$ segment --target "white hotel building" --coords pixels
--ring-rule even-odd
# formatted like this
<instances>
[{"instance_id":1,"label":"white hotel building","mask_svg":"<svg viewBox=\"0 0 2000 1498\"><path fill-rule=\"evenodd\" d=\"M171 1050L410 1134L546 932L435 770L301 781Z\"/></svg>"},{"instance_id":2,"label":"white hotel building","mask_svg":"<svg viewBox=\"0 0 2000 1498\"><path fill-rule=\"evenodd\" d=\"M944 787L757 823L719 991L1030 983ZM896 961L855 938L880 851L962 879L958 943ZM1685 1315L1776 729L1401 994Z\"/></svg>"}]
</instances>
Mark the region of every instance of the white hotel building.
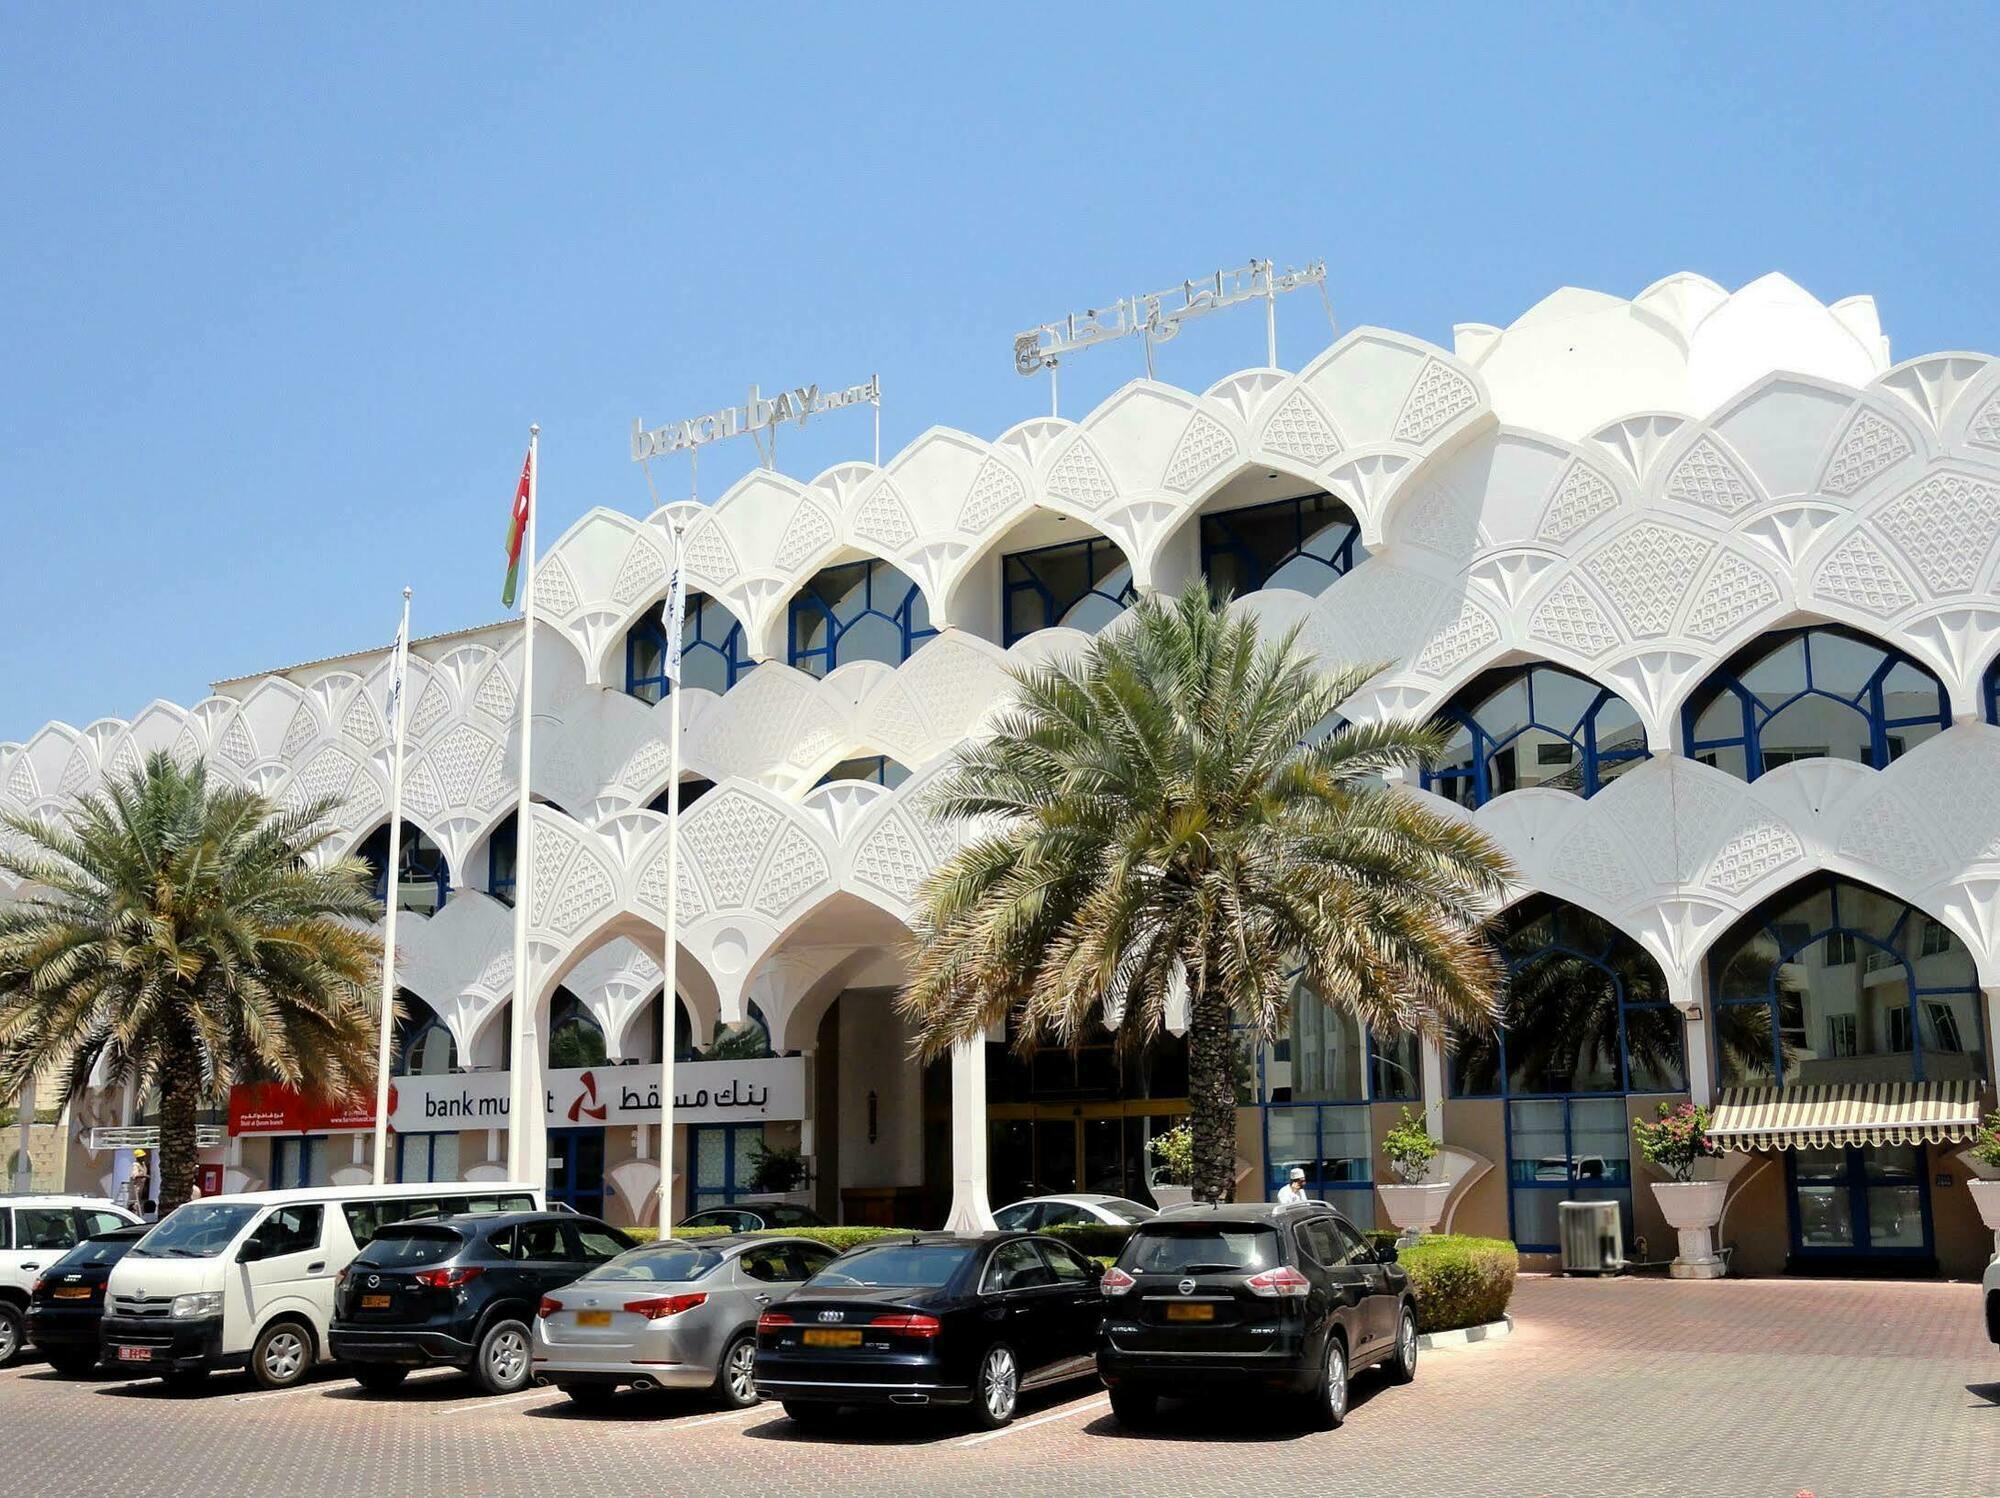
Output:
<instances>
[{"instance_id":1,"label":"white hotel building","mask_svg":"<svg viewBox=\"0 0 2000 1498\"><path fill-rule=\"evenodd\" d=\"M1672 1252L1628 1130L1662 1098L1790 1101L1797 1135L1740 1155L1722 1237L1751 1272L1863 1263L1909 1273L1974 1269L1988 1248L1963 1185L1966 1119L1989 1100L2000 970L2000 363L1951 351L1895 362L1869 297L1822 304L1779 275L1735 291L1679 274L1629 300L1565 288L1506 326L1460 325L1449 349L1374 327L1354 330L1295 370L1249 368L1198 392L1135 380L1079 421L1035 417L989 438L934 426L882 467L850 462L807 480L759 470L711 505L581 513L543 554L537 585L531 991L517 993L512 967L519 625L424 640L413 649L399 976L413 1018L397 1041L396 1165L405 1179L499 1176L509 1159L504 1100L546 1088L550 1126L530 1130L523 1157L573 1203L627 1222L651 1216L660 1186L653 1069L669 1043L679 1057L675 1195L682 1211L745 1193L756 1140L803 1149L811 1199L829 1218L931 1225L1038 1187L1144 1192L1143 1140L1186 1108L1179 1043L1012 1058L999 1037L920 1070L893 1007L910 896L952 842L917 810L927 779L1008 693L1008 667L1075 648L1133 598L1206 573L1274 628L1295 623L1325 660L1391 660L1353 714L1446 714L1460 729L1455 766L1409 788L1462 806L1518 863L1517 897L1495 918L1513 969L1508 1029L1447 1053L1359 1035L1307 999L1289 1036L1246 1047L1240 1192L1261 1195L1294 1162L1365 1225L1378 1219L1376 1141L1404 1103L1428 1111L1457 1178L1449 1225L1551 1249L1557 1200L1608 1196L1655 1260ZM0 744L0 806L47 813L162 746L281 799L341 794L343 845L381 858L388 801L385 650L219 683L211 697ZM367 1168L366 1133L247 1110L212 1156L232 1187L346 1178ZM685 728L678 1015L669 1031L659 1001L668 713ZM673 526L685 526L691 589L685 689L663 697L658 626ZM116 1178L97 1128L143 1121L143 1103L105 1093L74 1110L70 1185Z\"/></svg>"}]
</instances>

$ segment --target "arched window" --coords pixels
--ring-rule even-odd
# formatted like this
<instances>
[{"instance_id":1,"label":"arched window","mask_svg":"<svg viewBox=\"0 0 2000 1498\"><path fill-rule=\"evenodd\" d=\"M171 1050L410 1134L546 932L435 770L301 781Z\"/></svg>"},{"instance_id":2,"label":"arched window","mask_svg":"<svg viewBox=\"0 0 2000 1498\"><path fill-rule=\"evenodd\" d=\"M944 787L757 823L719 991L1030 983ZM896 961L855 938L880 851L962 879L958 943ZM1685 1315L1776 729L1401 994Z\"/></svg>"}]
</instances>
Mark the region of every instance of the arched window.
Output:
<instances>
[{"instance_id":1,"label":"arched window","mask_svg":"<svg viewBox=\"0 0 2000 1498\"><path fill-rule=\"evenodd\" d=\"M559 989L551 1008L548 1048L548 1066L552 1071L607 1065L608 1053L601 1025L586 1007L566 989Z\"/></svg>"},{"instance_id":2,"label":"arched window","mask_svg":"<svg viewBox=\"0 0 2000 1498\"><path fill-rule=\"evenodd\" d=\"M1341 501L1324 492L1201 516L1201 566L1216 593L1239 597L1265 587L1283 587L1315 595L1367 557L1352 513Z\"/></svg>"},{"instance_id":3,"label":"arched window","mask_svg":"<svg viewBox=\"0 0 2000 1498\"><path fill-rule=\"evenodd\" d=\"M1900 652L1846 629L1814 627L1759 638L1718 669L1689 700L1683 712L1688 754L1747 781L1794 760L1825 757L1855 761L1879 769L1951 723L1947 690L1933 674Z\"/></svg>"},{"instance_id":4,"label":"arched window","mask_svg":"<svg viewBox=\"0 0 2000 1498\"><path fill-rule=\"evenodd\" d=\"M1092 537L1010 554L1003 558L1003 644L1009 646L1040 629L1063 626L1094 634L1136 601L1130 567L1119 547L1107 539Z\"/></svg>"},{"instance_id":5,"label":"arched window","mask_svg":"<svg viewBox=\"0 0 2000 1498\"><path fill-rule=\"evenodd\" d=\"M705 795L714 789L714 782L705 778L683 777L679 790L679 809L684 813ZM667 815L669 811L669 795L665 788L648 803L648 809Z\"/></svg>"},{"instance_id":6,"label":"arched window","mask_svg":"<svg viewBox=\"0 0 2000 1498\"><path fill-rule=\"evenodd\" d=\"M444 903L450 891L449 867L438 845L407 819L401 826L396 900L399 909L434 914ZM372 869L374 897L385 903L388 897L387 874L390 829L385 823L360 846L358 854Z\"/></svg>"},{"instance_id":7,"label":"arched window","mask_svg":"<svg viewBox=\"0 0 2000 1498\"><path fill-rule=\"evenodd\" d=\"M773 1057L768 1026L761 1010L753 1001L747 1005L747 1020L734 1028L717 1023L707 1047L698 1053L693 1042L693 1026L685 1002L675 1004L675 1059L677 1064L696 1061L760 1059ZM653 1003L648 1059L655 1064L660 1061L659 1004Z\"/></svg>"},{"instance_id":8,"label":"arched window","mask_svg":"<svg viewBox=\"0 0 2000 1498\"><path fill-rule=\"evenodd\" d=\"M820 786L846 780L867 782L894 788L908 780L911 773L909 769L897 761L886 756L876 755L845 760L835 765L817 780L815 785Z\"/></svg>"},{"instance_id":9,"label":"arched window","mask_svg":"<svg viewBox=\"0 0 2000 1498\"><path fill-rule=\"evenodd\" d=\"M442 1076L459 1069L455 1041L449 1028L427 1003L406 991L399 991L399 998L405 1009L405 1016L399 1023L394 1042L392 1062L394 1076Z\"/></svg>"},{"instance_id":10,"label":"arched window","mask_svg":"<svg viewBox=\"0 0 2000 1498\"><path fill-rule=\"evenodd\" d=\"M906 659L920 643L936 635L921 589L896 567L873 558L823 569L795 596L790 604L788 658L791 665L814 676L826 676L839 666L861 659L895 665Z\"/></svg>"},{"instance_id":11,"label":"arched window","mask_svg":"<svg viewBox=\"0 0 2000 1498\"><path fill-rule=\"evenodd\" d=\"M1470 809L1517 787L1548 786L1588 797L1648 756L1644 730L1635 712L1612 690L1553 664L1502 667L1482 674L1464 688L1438 713L1454 730L1441 766L1424 773L1423 786Z\"/></svg>"},{"instance_id":12,"label":"arched window","mask_svg":"<svg viewBox=\"0 0 2000 1498\"><path fill-rule=\"evenodd\" d=\"M1525 902L1496 921L1492 935L1508 971L1500 1027L1458 1038L1449 1067L1452 1097L1505 1097L1511 1232L1521 1247L1550 1252L1558 1245L1557 1206L1561 1200L1617 1200L1630 1232L1630 1150L1625 1094L1685 1091L1684 1021L1669 1002L1664 974L1636 942L1599 917L1545 895Z\"/></svg>"},{"instance_id":13,"label":"arched window","mask_svg":"<svg viewBox=\"0 0 2000 1498\"><path fill-rule=\"evenodd\" d=\"M755 665L745 648L741 626L722 606L704 595L692 594L687 597L682 636L681 679L688 686L724 693ZM630 628L626 637L626 692L652 704L662 701L671 689L666 674L665 630L661 610L655 606Z\"/></svg>"},{"instance_id":14,"label":"arched window","mask_svg":"<svg viewBox=\"0 0 2000 1498\"><path fill-rule=\"evenodd\" d=\"M517 812L511 814L495 828L488 841L488 891L494 898L511 907L514 903L518 863L519 824Z\"/></svg>"},{"instance_id":15,"label":"arched window","mask_svg":"<svg viewBox=\"0 0 2000 1498\"><path fill-rule=\"evenodd\" d=\"M1848 880L1826 875L1779 894L1738 923L1713 949L1710 960L1717 1079L1724 1085L1776 1082L1781 1085L1883 1081L1979 1079L1987 1076L1982 1001L1972 958L1958 938L1941 923L1892 896Z\"/></svg>"},{"instance_id":16,"label":"arched window","mask_svg":"<svg viewBox=\"0 0 2000 1498\"><path fill-rule=\"evenodd\" d=\"M1989 665L1984 678L1983 695L1987 720L1991 723L2000 724L2000 657L1996 657L1995 661Z\"/></svg>"}]
</instances>

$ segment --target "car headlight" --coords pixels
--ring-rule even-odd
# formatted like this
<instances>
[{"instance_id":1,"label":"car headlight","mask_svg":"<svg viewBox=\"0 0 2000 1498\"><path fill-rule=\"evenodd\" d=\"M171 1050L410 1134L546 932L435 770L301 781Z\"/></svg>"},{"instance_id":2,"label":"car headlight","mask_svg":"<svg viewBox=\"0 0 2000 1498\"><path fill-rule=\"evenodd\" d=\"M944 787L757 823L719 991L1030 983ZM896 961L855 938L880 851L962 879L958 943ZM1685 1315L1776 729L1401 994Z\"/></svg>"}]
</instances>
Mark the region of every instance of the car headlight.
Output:
<instances>
[{"instance_id":1,"label":"car headlight","mask_svg":"<svg viewBox=\"0 0 2000 1498\"><path fill-rule=\"evenodd\" d=\"M200 1292L174 1296L169 1313L174 1319L187 1319L221 1314L223 1298L221 1292Z\"/></svg>"}]
</instances>

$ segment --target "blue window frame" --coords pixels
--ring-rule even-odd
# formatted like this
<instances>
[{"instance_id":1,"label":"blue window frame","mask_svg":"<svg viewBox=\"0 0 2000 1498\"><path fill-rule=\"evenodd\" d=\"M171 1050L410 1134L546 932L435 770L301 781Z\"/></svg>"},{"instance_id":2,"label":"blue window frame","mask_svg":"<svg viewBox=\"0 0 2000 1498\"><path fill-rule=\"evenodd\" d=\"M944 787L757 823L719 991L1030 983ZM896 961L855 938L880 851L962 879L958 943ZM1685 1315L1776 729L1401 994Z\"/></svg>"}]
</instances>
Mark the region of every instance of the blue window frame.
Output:
<instances>
[{"instance_id":1,"label":"blue window frame","mask_svg":"<svg viewBox=\"0 0 2000 1498\"><path fill-rule=\"evenodd\" d=\"M1331 1203L1363 1231L1374 1227L1372 1164L1372 1130L1368 1103L1310 1103L1306 1104L1268 1104L1260 1107L1265 1167L1264 1199L1270 1199L1286 1184L1291 1168L1304 1169L1308 1196Z\"/></svg>"},{"instance_id":2,"label":"blue window frame","mask_svg":"<svg viewBox=\"0 0 2000 1498\"><path fill-rule=\"evenodd\" d=\"M788 619L788 662L813 676L826 676L838 667L858 660L873 660L895 665L908 658L917 646L939 632L931 626L927 603L918 585L892 565L872 558L821 570L791 601Z\"/></svg>"},{"instance_id":3,"label":"blue window frame","mask_svg":"<svg viewBox=\"0 0 2000 1498\"><path fill-rule=\"evenodd\" d=\"M546 1198L551 1205L562 1203L587 1216L602 1217L605 1203L605 1143L607 1131L603 1127L551 1128L547 1134L548 1166Z\"/></svg>"},{"instance_id":4,"label":"blue window frame","mask_svg":"<svg viewBox=\"0 0 2000 1498\"><path fill-rule=\"evenodd\" d=\"M742 627L722 606L704 595L689 595L683 624L681 675L685 685L724 693L755 665L745 648ZM672 686L666 675L666 633L660 609L652 606L626 635L626 692L652 704L666 698Z\"/></svg>"},{"instance_id":5,"label":"blue window frame","mask_svg":"<svg viewBox=\"0 0 2000 1498\"><path fill-rule=\"evenodd\" d=\"M1980 1079L1988 1076L1984 1003L1971 956L1948 928L1898 899L1852 881L1823 875L1779 894L1738 923L1710 952L1710 967L1716 1079L1720 1085Z\"/></svg>"},{"instance_id":6,"label":"blue window frame","mask_svg":"<svg viewBox=\"0 0 2000 1498\"><path fill-rule=\"evenodd\" d=\"M1341 501L1323 492L1201 516L1200 538L1201 566L1215 592L1239 597L1265 587L1284 587L1315 595L1367 557L1353 513Z\"/></svg>"},{"instance_id":7,"label":"blue window frame","mask_svg":"<svg viewBox=\"0 0 2000 1498\"><path fill-rule=\"evenodd\" d=\"M886 756L878 755L845 760L835 765L817 780L815 786L821 786L843 780L868 782L894 788L908 780L911 772L899 762Z\"/></svg>"},{"instance_id":8,"label":"blue window frame","mask_svg":"<svg viewBox=\"0 0 2000 1498\"><path fill-rule=\"evenodd\" d=\"M407 819L401 827L397 891L398 909L433 914L445 903L451 889L449 866L437 844ZM372 870L374 897L386 904L388 893L387 869L390 828L384 823L356 851Z\"/></svg>"},{"instance_id":9,"label":"blue window frame","mask_svg":"<svg viewBox=\"0 0 2000 1498\"><path fill-rule=\"evenodd\" d=\"M459 1136L455 1130L445 1132L396 1134L395 1179L398 1184L415 1184L435 1182L455 1182L460 1179Z\"/></svg>"},{"instance_id":10,"label":"blue window frame","mask_svg":"<svg viewBox=\"0 0 2000 1498\"><path fill-rule=\"evenodd\" d=\"M271 1148L271 1180L267 1190L294 1189L330 1185L332 1179L328 1137L323 1136L288 1136L273 1138Z\"/></svg>"},{"instance_id":11,"label":"blue window frame","mask_svg":"<svg viewBox=\"0 0 2000 1498\"><path fill-rule=\"evenodd\" d=\"M488 892L496 899L510 907L514 904L518 863L518 813L512 813L495 828L488 841Z\"/></svg>"},{"instance_id":12,"label":"blue window frame","mask_svg":"<svg viewBox=\"0 0 2000 1498\"><path fill-rule=\"evenodd\" d=\"M688 1198L690 1212L729 1204L748 1193L757 1155L756 1147L763 1139L763 1124L697 1125L688 1129L688 1156L692 1167Z\"/></svg>"},{"instance_id":13,"label":"blue window frame","mask_svg":"<svg viewBox=\"0 0 2000 1498\"><path fill-rule=\"evenodd\" d=\"M1689 700L1683 711L1683 730L1690 756L1749 781L1794 760L1822 757L1852 760L1879 769L1951 723L1948 693L1935 675L1903 653L1848 629L1815 627L1761 637L1720 667Z\"/></svg>"},{"instance_id":14,"label":"blue window frame","mask_svg":"<svg viewBox=\"0 0 2000 1498\"><path fill-rule=\"evenodd\" d=\"M1423 787L1471 809L1516 788L1539 786L1565 790L1587 798L1648 757L1644 730L1635 712L1614 691L1552 664L1532 664L1485 672L1456 694L1437 716L1454 729L1441 765L1423 773Z\"/></svg>"},{"instance_id":15,"label":"blue window frame","mask_svg":"<svg viewBox=\"0 0 2000 1498\"><path fill-rule=\"evenodd\" d=\"M1989 665L1984 677L1983 690L1986 718L1991 723L2000 724L2000 657Z\"/></svg>"},{"instance_id":16,"label":"blue window frame","mask_svg":"<svg viewBox=\"0 0 2000 1498\"><path fill-rule=\"evenodd\" d=\"M1130 568L1120 548L1105 538L1093 537L1005 555L1002 561L1003 644L1009 646L1039 630L1061 625L1095 634L1137 599Z\"/></svg>"},{"instance_id":17,"label":"blue window frame","mask_svg":"<svg viewBox=\"0 0 2000 1498\"><path fill-rule=\"evenodd\" d=\"M1927 1260L1934 1252L1933 1222L1924 1149L1918 1145L1785 1150L1791 1253L1807 1259L1891 1258Z\"/></svg>"}]
</instances>

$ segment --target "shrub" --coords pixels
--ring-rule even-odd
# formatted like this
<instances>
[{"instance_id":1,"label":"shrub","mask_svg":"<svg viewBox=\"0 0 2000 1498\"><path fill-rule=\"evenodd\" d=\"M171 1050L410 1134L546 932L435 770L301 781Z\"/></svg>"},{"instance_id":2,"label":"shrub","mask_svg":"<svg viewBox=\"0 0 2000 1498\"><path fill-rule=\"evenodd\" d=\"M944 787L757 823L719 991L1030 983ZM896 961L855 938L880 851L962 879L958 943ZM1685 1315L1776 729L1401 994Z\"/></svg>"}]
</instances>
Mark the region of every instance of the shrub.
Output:
<instances>
[{"instance_id":1,"label":"shrub","mask_svg":"<svg viewBox=\"0 0 2000 1498\"><path fill-rule=\"evenodd\" d=\"M1987 1116L1983 1126L1977 1133L1969 1151L1983 1164L1991 1168L2000 1169L2000 1111Z\"/></svg>"},{"instance_id":2,"label":"shrub","mask_svg":"<svg viewBox=\"0 0 2000 1498\"><path fill-rule=\"evenodd\" d=\"M1425 1181L1438 1152L1438 1145L1429 1133L1423 1121L1405 1106L1396 1125L1385 1133L1381 1141L1381 1149L1402 1183L1415 1185Z\"/></svg>"},{"instance_id":3,"label":"shrub","mask_svg":"<svg viewBox=\"0 0 2000 1498\"><path fill-rule=\"evenodd\" d=\"M1162 1182L1178 1186L1191 1185L1194 1176L1193 1135L1191 1124L1183 1123L1152 1138L1145 1147L1157 1166L1158 1176Z\"/></svg>"},{"instance_id":4,"label":"shrub","mask_svg":"<svg viewBox=\"0 0 2000 1498\"><path fill-rule=\"evenodd\" d=\"M1632 1129L1645 1161L1667 1172L1673 1181L1683 1183L1691 1181L1693 1165L1698 1159L1719 1157L1724 1151L1708 1137L1709 1111L1690 1102L1674 1107L1662 1101L1658 1106L1658 1122L1634 1120Z\"/></svg>"},{"instance_id":5,"label":"shrub","mask_svg":"<svg viewBox=\"0 0 2000 1498\"><path fill-rule=\"evenodd\" d=\"M1455 1235L1429 1236L1401 1251L1399 1261L1409 1275L1417 1307L1419 1329L1425 1333L1479 1325L1501 1319L1510 1301L1518 1268L1518 1254L1512 1242Z\"/></svg>"}]
</instances>

